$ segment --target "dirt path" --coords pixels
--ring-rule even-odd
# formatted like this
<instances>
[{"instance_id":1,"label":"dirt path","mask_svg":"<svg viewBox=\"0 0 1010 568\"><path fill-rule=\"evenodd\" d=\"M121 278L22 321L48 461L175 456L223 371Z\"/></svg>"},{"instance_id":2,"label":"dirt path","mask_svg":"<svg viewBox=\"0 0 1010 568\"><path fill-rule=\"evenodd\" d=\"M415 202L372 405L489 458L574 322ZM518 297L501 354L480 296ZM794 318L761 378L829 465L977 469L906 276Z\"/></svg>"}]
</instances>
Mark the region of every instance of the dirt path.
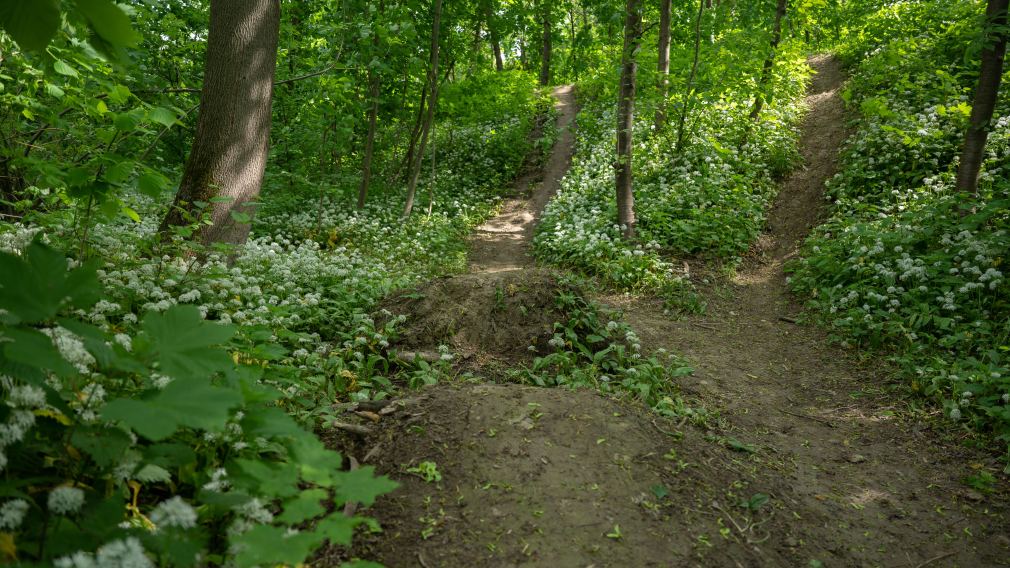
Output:
<instances>
[{"instance_id":1,"label":"dirt path","mask_svg":"<svg viewBox=\"0 0 1010 568\"><path fill-rule=\"evenodd\" d=\"M614 299L647 343L684 354L698 371L685 380L685 391L723 415L734 437L761 449L768 461L753 472L756 480L771 474L784 476L789 490L775 497L800 516L761 547L785 546L831 566L924 566L991 566L1010 565L1006 495L983 496L960 481L983 467L999 467L984 455L939 439L906 413L902 402L886 392L888 380L885 365L858 364L851 353L828 346L823 331L781 320L795 315L800 309L787 292L782 266L820 217L824 181L836 171L837 151L846 136L839 93L843 78L837 60L821 57L810 61L817 72L808 97L810 112L803 127L801 146L806 165L786 180L770 215L760 257L746 265L731 282L710 292L707 314L676 322L661 316L658 305L648 301Z\"/></svg>"},{"instance_id":2,"label":"dirt path","mask_svg":"<svg viewBox=\"0 0 1010 568\"><path fill-rule=\"evenodd\" d=\"M837 151L846 134L838 91L843 78L836 60L812 59L816 71L801 142L806 165L785 181L754 259L732 279L707 291L709 309L706 315L673 321L658 301L621 295L602 299L620 308L647 346L684 354L698 372L682 381L686 399L718 415L699 425L665 420L636 404L623 404L591 392L491 384L464 376L457 384L433 386L387 409L366 439L333 430L327 442L400 481L401 489L378 500L368 513L383 524L382 534L360 535L351 554L393 567L530 566L585 568L594 567L981 567L1010 565L1007 494L1003 488L987 496L965 487L962 478L998 466L986 455L944 440L910 415L888 387L883 367L857 363L849 352L828 346L823 331L780 320L800 311L786 291L782 264L819 218L823 183L835 170ZM492 274L527 267L526 247L538 213L554 191L571 155L572 137L567 127L554 151L544 183L530 200L513 199L474 241L473 274L437 282L406 299L431 306L433 324L417 321L419 337L439 328L458 335L486 318L526 322L547 304L530 296L551 281L529 270ZM493 351L528 340L534 329L509 336L494 332L482 341ZM348 552L333 548L317 559L319 565L334 566L349 558ZM570 125L574 112L570 93L560 92L562 126ZM451 296L487 296L481 302L445 303L442 288L452 288Z\"/></svg>"},{"instance_id":3,"label":"dirt path","mask_svg":"<svg viewBox=\"0 0 1010 568\"><path fill-rule=\"evenodd\" d=\"M556 100L555 107L559 113L557 124L559 134L547 163L542 171L529 172L521 176L514 184L517 196L505 200L500 214L475 230L471 237L470 271L477 273L501 272L530 266L532 262L527 250L540 215L547 203L557 191L560 182L569 168L574 150L574 122L577 110L572 85L556 87L552 93Z\"/></svg>"}]
</instances>

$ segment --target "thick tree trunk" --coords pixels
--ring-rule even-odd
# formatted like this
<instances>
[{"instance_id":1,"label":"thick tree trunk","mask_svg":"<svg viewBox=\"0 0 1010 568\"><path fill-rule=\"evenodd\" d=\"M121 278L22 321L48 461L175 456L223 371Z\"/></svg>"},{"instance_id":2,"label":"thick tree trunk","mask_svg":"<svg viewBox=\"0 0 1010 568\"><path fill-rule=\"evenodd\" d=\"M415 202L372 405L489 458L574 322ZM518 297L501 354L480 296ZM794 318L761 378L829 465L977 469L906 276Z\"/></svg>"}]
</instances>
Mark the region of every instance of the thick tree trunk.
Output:
<instances>
[{"instance_id":1,"label":"thick tree trunk","mask_svg":"<svg viewBox=\"0 0 1010 568\"><path fill-rule=\"evenodd\" d=\"M670 51L671 33L671 0L660 0L660 20L659 27L657 88L659 95L659 103L655 115L655 125L657 132L666 124L666 110L669 91Z\"/></svg>"},{"instance_id":2,"label":"thick tree trunk","mask_svg":"<svg viewBox=\"0 0 1010 568\"><path fill-rule=\"evenodd\" d=\"M986 18L987 34L987 40L981 56L980 74L976 88L968 127L965 137L956 179L956 189L970 199L977 197L978 179L984 155L988 135L988 131L996 103L1003 71L1005 53L1007 48L1008 0L988 0Z\"/></svg>"},{"instance_id":3,"label":"thick tree trunk","mask_svg":"<svg viewBox=\"0 0 1010 568\"><path fill-rule=\"evenodd\" d=\"M485 23L488 29L490 41L494 57L496 71L500 72L503 71L503 61L500 40L496 24L494 20L494 10L492 6L492 0L483 0L482 5L484 15Z\"/></svg>"},{"instance_id":4,"label":"thick tree trunk","mask_svg":"<svg viewBox=\"0 0 1010 568\"><path fill-rule=\"evenodd\" d=\"M781 37L782 20L786 12L787 4L787 0L778 0L775 16L772 35L770 43L770 50L768 55L763 64L762 71L757 88L757 92L753 106L750 115L751 120L756 120L759 116L764 104L764 92L771 81L771 76L776 54Z\"/></svg>"},{"instance_id":5,"label":"thick tree trunk","mask_svg":"<svg viewBox=\"0 0 1010 568\"><path fill-rule=\"evenodd\" d=\"M634 238L636 221L634 208L632 158L634 111L637 70L637 53L642 33L642 25L641 0L627 0L623 53L618 105L617 140L617 159L615 165L616 193L618 217L617 221L625 238Z\"/></svg>"},{"instance_id":6,"label":"thick tree trunk","mask_svg":"<svg viewBox=\"0 0 1010 568\"><path fill-rule=\"evenodd\" d=\"M244 217L254 214L254 207L248 204L258 199L268 155L272 97L275 72L280 15L280 0L213 0L211 4L210 27L199 116L194 141L173 207L162 223L163 233L171 226L188 224L195 210L194 201L210 202L213 197L230 198L228 202L212 202L208 207L213 225L201 227L199 237L204 243L221 242L240 244L246 242L251 225Z\"/></svg>"},{"instance_id":7,"label":"thick tree trunk","mask_svg":"<svg viewBox=\"0 0 1010 568\"><path fill-rule=\"evenodd\" d=\"M685 126L686 120L693 97L694 84L697 74L699 62L701 38L701 27L702 19L706 5L706 0L700 0L694 31L695 37L693 55L693 61L688 80L686 85L684 102L679 120L675 153L679 154L682 149L685 131Z\"/></svg>"},{"instance_id":8,"label":"thick tree trunk","mask_svg":"<svg viewBox=\"0 0 1010 568\"><path fill-rule=\"evenodd\" d=\"M442 9L442 0L433 0L433 18L429 68L428 73L428 82L431 88L426 116L422 127L416 161L412 162L408 183L407 199L403 213L404 218L409 217L413 208L418 180L429 133L434 117L438 92L438 69L440 24Z\"/></svg>"},{"instance_id":9,"label":"thick tree trunk","mask_svg":"<svg viewBox=\"0 0 1010 568\"><path fill-rule=\"evenodd\" d=\"M542 20L543 30L541 60L541 67L539 80L540 86L546 86L550 84L551 78L551 62L552 54L550 9L550 5L543 1L541 5L542 11Z\"/></svg>"},{"instance_id":10,"label":"thick tree trunk","mask_svg":"<svg viewBox=\"0 0 1010 568\"><path fill-rule=\"evenodd\" d=\"M365 153L362 166L362 178L359 188L357 204L357 209L364 208L370 184L374 151L374 141L376 132L379 101L380 78L374 66L370 65L368 72L370 107L368 117L368 130L366 138ZM372 29L372 57L378 57L378 32ZM380 18L384 9L384 3L380 0L378 15ZM377 17L374 25L379 26Z\"/></svg>"}]
</instances>

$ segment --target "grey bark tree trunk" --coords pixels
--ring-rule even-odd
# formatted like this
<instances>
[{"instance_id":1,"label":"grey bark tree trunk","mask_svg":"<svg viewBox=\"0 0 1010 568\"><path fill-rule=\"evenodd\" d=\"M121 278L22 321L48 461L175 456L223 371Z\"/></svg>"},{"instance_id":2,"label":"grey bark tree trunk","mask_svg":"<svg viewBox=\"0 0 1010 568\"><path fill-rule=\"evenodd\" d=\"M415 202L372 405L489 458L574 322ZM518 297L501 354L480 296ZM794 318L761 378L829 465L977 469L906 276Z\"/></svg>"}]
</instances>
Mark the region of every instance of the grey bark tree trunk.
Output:
<instances>
[{"instance_id":1,"label":"grey bark tree trunk","mask_svg":"<svg viewBox=\"0 0 1010 568\"><path fill-rule=\"evenodd\" d=\"M422 164L428 137L434 118L438 92L438 71L440 24L442 9L442 0L433 0L433 18L429 68L427 80L431 88L426 116L422 127L416 161L412 163L408 183L407 199L403 213L403 218L409 217L413 208L418 180Z\"/></svg>"},{"instance_id":2,"label":"grey bark tree trunk","mask_svg":"<svg viewBox=\"0 0 1010 568\"><path fill-rule=\"evenodd\" d=\"M539 80L540 86L546 86L550 84L551 78L551 60L552 56L550 4L546 2L541 2L543 34L542 39L541 66Z\"/></svg>"},{"instance_id":3,"label":"grey bark tree trunk","mask_svg":"<svg viewBox=\"0 0 1010 568\"><path fill-rule=\"evenodd\" d=\"M762 71L757 88L757 92L753 106L750 115L751 120L756 120L759 116L764 104L764 92L771 80L771 76L778 46L781 39L782 20L786 12L787 6L787 0L778 0L775 16L772 35L770 43L770 51L763 64Z\"/></svg>"},{"instance_id":4,"label":"grey bark tree trunk","mask_svg":"<svg viewBox=\"0 0 1010 568\"><path fill-rule=\"evenodd\" d=\"M618 224L622 226L622 233L625 238L634 238L636 219L634 209L632 159L633 149L633 132L637 69L637 53L642 34L642 15L641 0L627 0L621 76L619 89L617 133L617 159L615 165L616 192Z\"/></svg>"},{"instance_id":5,"label":"grey bark tree trunk","mask_svg":"<svg viewBox=\"0 0 1010 568\"><path fill-rule=\"evenodd\" d=\"M189 224L197 201L210 202L214 197L231 198L226 202L212 202L208 207L213 226L202 226L197 237L205 243L219 242L242 244L247 240L251 225L244 217L254 214L254 206L249 204L258 200L268 155L272 100L280 17L280 0L213 0L211 4L210 27L199 115L193 144L172 209L164 219L161 228L164 234L172 226Z\"/></svg>"},{"instance_id":6,"label":"grey bark tree trunk","mask_svg":"<svg viewBox=\"0 0 1010 568\"><path fill-rule=\"evenodd\" d=\"M368 74L370 105L368 117L368 130L366 139L365 150L362 167L362 178L358 192L357 209L364 208L370 184L374 151L374 141L376 132L379 101L380 78L374 66L369 66ZM373 29L372 42L373 56L378 56L378 32ZM377 27L384 8L384 3L380 0L378 13L375 24Z\"/></svg>"},{"instance_id":7,"label":"grey bark tree trunk","mask_svg":"<svg viewBox=\"0 0 1010 568\"><path fill-rule=\"evenodd\" d=\"M1008 0L989 0L986 12L986 26L993 31L988 36L981 57L980 73L974 96L969 122L964 141L956 179L956 189L966 196L977 197L978 179L984 155L990 123L994 112L1004 66L1004 61L1008 38L1007 30L1008 22Z\"/></svg>"},{"instance_id":8,"label":"grey bark tree trunk","mask_svg":"<svg viewBox=\"0 0 1010 568\"><path fill-rule=\"evenodd\" d=\"M659 93L659 103L655 115L655 125L657 132L666 124L666 116L667 100L669 93L670 52L671 32L671 0L660 0L660 15L658 49L658 66L657 89Z\"/></svg>"}]
</instances>

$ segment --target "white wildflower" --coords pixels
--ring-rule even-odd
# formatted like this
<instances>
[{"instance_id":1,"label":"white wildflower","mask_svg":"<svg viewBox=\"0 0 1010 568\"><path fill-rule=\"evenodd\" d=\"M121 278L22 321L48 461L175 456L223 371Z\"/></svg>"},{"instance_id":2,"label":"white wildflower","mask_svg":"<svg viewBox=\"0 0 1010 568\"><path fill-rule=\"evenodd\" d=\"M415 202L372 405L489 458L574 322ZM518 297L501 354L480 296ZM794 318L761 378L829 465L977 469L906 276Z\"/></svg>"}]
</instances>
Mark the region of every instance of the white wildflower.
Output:
<instances>
[{"instance_id":1,"label":"white wildflower","mask_svg":"<svg viewBox=\"0 0 1010 568\"><path fill-rule=\"evenodd\" d=\"M49 494L47 503L50 511L60 515L66 515L75 513L80 510L85 500L85 495L83 490L74 487L63 486L53 489Z\"/></svg>"}]
</instances>

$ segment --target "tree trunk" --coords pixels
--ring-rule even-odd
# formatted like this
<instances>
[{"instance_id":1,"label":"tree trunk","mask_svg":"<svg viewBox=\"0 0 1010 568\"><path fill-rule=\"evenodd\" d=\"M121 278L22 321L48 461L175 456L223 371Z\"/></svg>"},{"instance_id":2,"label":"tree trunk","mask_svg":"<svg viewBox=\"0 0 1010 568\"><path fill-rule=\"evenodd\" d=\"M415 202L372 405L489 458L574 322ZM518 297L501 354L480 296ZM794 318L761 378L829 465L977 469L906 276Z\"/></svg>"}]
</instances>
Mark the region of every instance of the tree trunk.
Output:
<instances>
[{"instance_id":1,"label":"tree trunk","mask_svg":"<svg viewBox=\"0 0 1010 568\"><path fill-rule=\"evenodd\" d=\"M634 209L632 158L634 111L637 69L637 53L642 33L642 25L641 0L627 0L623 53L618 105L617 140L617 159L615 165L616 193L618 217L617 221L625 238L634 238L636 221Z\"/></svg>"},{"instance_id":2,"label":"tree trunk","mask_svg":"<svg viewBox=\"0 0 1010 568\"><path fill-rule=\"evenodd\" d=\"M1008 38L1008 0L989 0L986 12L986 42L981 57L980 74L976 88L968 127L965 137L956 179L956 189L967 198L977 198L979 172L983 161L989 126L993 115L1001 81Z\"/></svg>"},{"instance_id":3,"label":"tree trunk","mask_svg":"<svg viewBox=\"0 0 1010 568\"><path fill-rule=\"evenodd\" d=\"M757 88L757 92L753 106L750 115L750 120L756 120L759 116L764 104L764 92L771 80L771 75L777 50L781 37L781 30L782 20L786 12L787 4L787 0L778 0L775 16L773 31L770 43L770 51L767 58L765 59Z\"/></svg>"},{"instance_id":4,"label":"tree trunk","mask_svg":"<svg viewBox=\"0 0 1010 568\"><path fill-rule=\"evenodd\" d=\"M374 65L370 65L368 71L369 93L371 103L368 118L368 129L365 147L365 154L362 166L362 178L358 192L357 209L364 208L370 184L374 151L374 141L376 132L379 95L380 79ZM372 33L372 57L378 57L378 32L373 28ZM385 4L380 0L378 14L374 23L377 28Z\"/></svg>"},{"instance_id":5,"label":"tree trunk","mask_svg":"<svg viewBox=\"0 0 1010 568\"><path fill-rule=\"evenodd\" d=\"M667 101L669 93L670 49L671 35L671 0L660 0L660 14L658 52L658 65L657 88L659 95L659 103L655 115L655 127L658 132L665 125Z\"/></svg>"},{"instance_id":6,"label":"tree trunk","mask_svg":"<svg viewBox=\"0 0 1010 568\"><path fill-rule=\"evenodd\" d=\"M255 212L251 202L258 200L268 155L272 100L280 17L280 0L213 0L211 4L210 27L199 116L194 141L172 209L163 221L161 228L165 234L170 226L190 224L196 201L210 202L215 197L230 198L228 202L213 202L207 207L214 225L201 227L199 237L204 243L221 242L240 244L246 242L251 226L248 218Z\"/></svg>"},{"instance_id":7,"label":"tree trunk","mask_svg":"<svg viewBox=\"0 0 1010 568\"><path fill-rule=\"evenodd\" d=\"M404 218L409 217L412 211L418 180L429 133L434 117L438 92L438 69L440 24L442 9L442 0L433 0L432 25L432 32L430 52L430 60L428 74L428 81L431 89L429 98L428 107L421 133L417 157L411 168L408 183L407 199L403 213Z\"/></svg>"},{"instance_id":8,"label":"tree trunk","mask_svg":"<svg viewBox=\"0 0 1010 568\"><path fill-rule=\"evenodd\" d=\"M541 69L540 71L539 82L541 86L546 86L550 84L551 78L551 54L552 50L551 35L550 4L542 1L541 6L543 11L542 16L543 31L542 46Z\"/></svg>"},{"instance_id":9,"label":"tree trunk","mask_svg":"<svg viewBox=\"0 0 1010 568\"><path fill-rule=\"evenodd\" d=\"M695 37L692 66L686 86L685 98L678 126L677 139L675 149L675 154L679 154L682 149L685 131L685 125L687 116L693 96L693 89L699 63L699 59L701 38L701 29L702 19L706 5L705 0L700 0L695 27Z\"/></svg>"},{"instance_id":10,"label":"tree trunk","mask_svg":"<svg viewBox=\"0 0 1010 568\"><path fill-rule=\"evenodd\" d=\"M494 57L496 71L500 72L503 71L503 61L500 40L494 18L494 11L492 8L492 0L483 0L484 19L489 33L490 41Z\"/></svg>"}]
</instances>

